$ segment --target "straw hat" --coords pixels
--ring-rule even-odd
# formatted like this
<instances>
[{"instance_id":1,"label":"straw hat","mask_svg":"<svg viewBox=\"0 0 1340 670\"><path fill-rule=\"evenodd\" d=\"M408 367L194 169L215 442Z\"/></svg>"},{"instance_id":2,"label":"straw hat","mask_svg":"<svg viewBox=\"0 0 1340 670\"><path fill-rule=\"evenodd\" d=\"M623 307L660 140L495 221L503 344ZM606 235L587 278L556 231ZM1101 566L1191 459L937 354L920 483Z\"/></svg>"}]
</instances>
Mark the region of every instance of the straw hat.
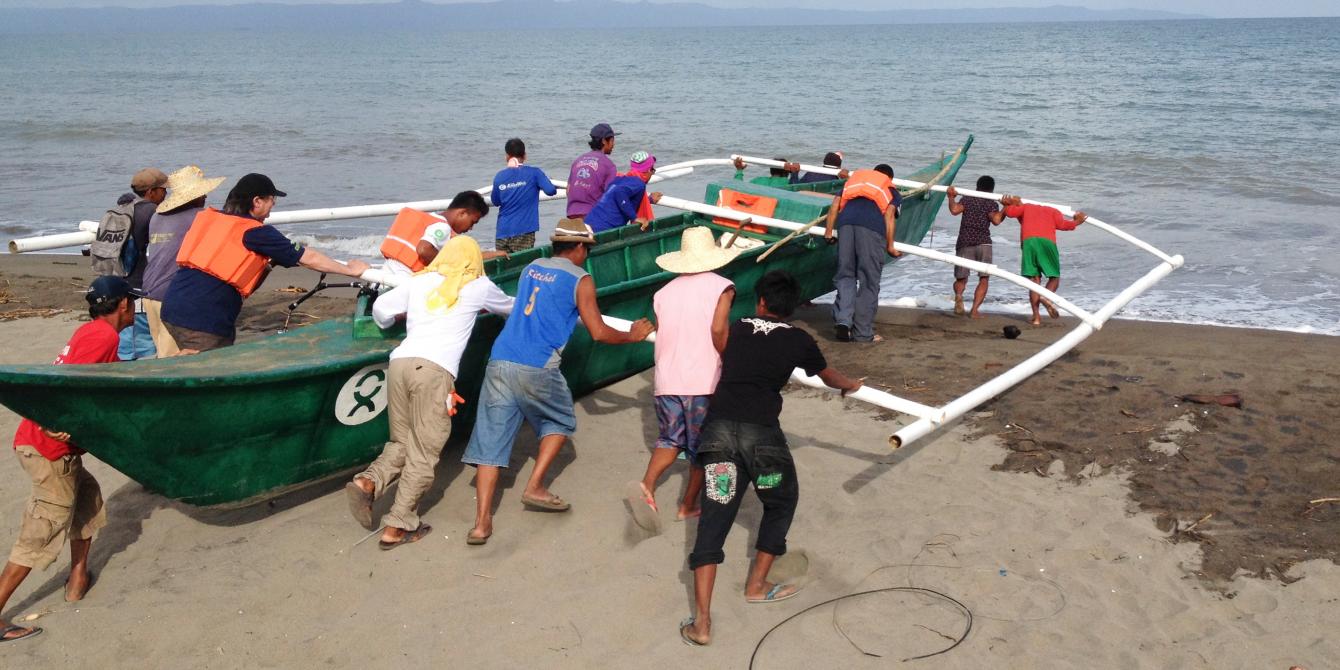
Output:
<instances>
[{"instance_id":1,"label":"straw hat","mask_svg":"<svg viewBox=\"0 0 1340 670\"><path fill-rule=\"evenodd\" d=\"M579 221L564 219L559 224L551 238L551 242L573 242L594 245L596 241L592 230L589 225Z\"/></svg>"},{"instance_id":2,"label":"straw hat","mask_svg":"<svg viewBox=\"0 0 1340 670\"><path fill-rule=\"evenodd\" d=\"M703 226L694 226L683 230L680 250L663 254L656 258L656 263L664 270L678 274L690 274L711 271L726 265L740 254L740 249L724 249L718 246L710 228Z\"/></svg>"},{"instance_id":3,"label":"straw hat","mask_svg":"<svg viewBox=\"0 0 1340 670\"><path fill-rule=\"evenodd\" d=\"M170 174L167 178L169 193L165 200L155 209L159 213L164 213L182 206L212 191L225 181L227 177L207 178L199 167L192 165L188 165Z\"/></svg>"}]
</instances>

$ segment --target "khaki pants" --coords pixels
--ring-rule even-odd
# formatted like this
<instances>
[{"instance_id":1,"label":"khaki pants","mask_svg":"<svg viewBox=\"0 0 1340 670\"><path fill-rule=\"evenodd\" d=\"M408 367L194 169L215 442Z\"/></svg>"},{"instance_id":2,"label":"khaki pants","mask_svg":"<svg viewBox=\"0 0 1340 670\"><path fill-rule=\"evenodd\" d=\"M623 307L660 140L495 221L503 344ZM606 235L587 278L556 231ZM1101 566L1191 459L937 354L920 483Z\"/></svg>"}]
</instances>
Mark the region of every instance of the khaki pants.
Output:
<instances>
[{"instance_id":1,"label":"khaki pants","mask_svg":"<svg viewBox=\"0 0 1340 670\"><path fill-rule=\"evenodd\" d=\"M148 318L151 336L157 351L157 358L165 358L175 356L179 353L179 348L161 319L161 301L145 298L141 301Z\"/></svg>"},{"instance_id":2,"label":"khaki pants","mask_svg":"<svg viewBox=\"0 0 1340 670\"><path fill-rule=\"evenodd\" d=\"M416 530L421 523L416 511L418 501L432 484L439 458L451 431L449 403L454 384L453 375L434 363L423 358L401 358L391 360L389 368L389 407L390 441L386 443L382 454L361 475L374 483L374 498L379 498L398 477L400 482L393 505L382 521L386 525L409 531Z\"/></svg>"},{"instance_id":3,"label":"khaki pants","mask_svg":"<svg viewBox=\"0 0 1340 670\"><path fill-rule=\"evenodd\" d=\"M23 468L32 480L32 492L25 509L18 539L8 560L14 564L43 570L56 560L67 539L92 539L98 530L107 524L100 488L95 478L83 468L81 456L69 455L55 461L49 461L31 446L21 445L14 450Z\"/></svg>"}]
</instances>

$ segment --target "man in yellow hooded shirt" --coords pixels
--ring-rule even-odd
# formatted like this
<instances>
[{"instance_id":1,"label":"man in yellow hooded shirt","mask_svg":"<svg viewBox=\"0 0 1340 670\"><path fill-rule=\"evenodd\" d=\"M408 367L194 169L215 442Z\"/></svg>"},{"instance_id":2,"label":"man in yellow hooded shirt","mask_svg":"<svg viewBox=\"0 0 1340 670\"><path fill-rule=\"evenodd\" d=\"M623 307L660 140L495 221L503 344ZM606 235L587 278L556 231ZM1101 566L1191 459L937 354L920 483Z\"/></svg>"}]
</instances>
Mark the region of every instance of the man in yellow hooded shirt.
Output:
<instances>
[{"instance_id":1,"label":"man in yellow hooded shirt","mask_svg":"<svg viewBox=\"0 0 1340 670\"><path fill-rule=\"evenodd\" d=\"M417 516L417 502L432 484L435 469L451 429L450 409L460 361L480 310L509 316L515 303L484 274L482 254L477 242L467 236L456 236L447 241L431 264L373 302L373 319L385 329L404 317L408 336L390 355L389 378L389 409L390 437L381 456L346 486L351 511L357 521L370 531L374 528L371 505L399 477L400 483L393 505L382 521L385 527L378 545L385 550L422 539L432 529Z\"/></svg>"}]
</instances>

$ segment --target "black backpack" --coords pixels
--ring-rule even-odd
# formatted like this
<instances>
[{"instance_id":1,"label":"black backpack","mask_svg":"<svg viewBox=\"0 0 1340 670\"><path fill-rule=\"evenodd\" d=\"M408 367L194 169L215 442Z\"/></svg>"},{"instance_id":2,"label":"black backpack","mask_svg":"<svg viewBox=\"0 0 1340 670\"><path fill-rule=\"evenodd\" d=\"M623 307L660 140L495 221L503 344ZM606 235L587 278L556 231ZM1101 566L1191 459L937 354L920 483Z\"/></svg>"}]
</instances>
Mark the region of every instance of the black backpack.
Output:
<instances>
[{"instance_id":1,"label":"black backpack","mask_svg":"<svg viewBox=\"0 0 1340 670\"><path fill-rule=\"evenodd\" d=\"M117 205L106 212L100 220L95 239L90 246L90 254L92 267L96 274L125 277L133 271L137 253L131 232L136 204L144 199L136 197L129 202Z\"/></svg>"}]
</instances>

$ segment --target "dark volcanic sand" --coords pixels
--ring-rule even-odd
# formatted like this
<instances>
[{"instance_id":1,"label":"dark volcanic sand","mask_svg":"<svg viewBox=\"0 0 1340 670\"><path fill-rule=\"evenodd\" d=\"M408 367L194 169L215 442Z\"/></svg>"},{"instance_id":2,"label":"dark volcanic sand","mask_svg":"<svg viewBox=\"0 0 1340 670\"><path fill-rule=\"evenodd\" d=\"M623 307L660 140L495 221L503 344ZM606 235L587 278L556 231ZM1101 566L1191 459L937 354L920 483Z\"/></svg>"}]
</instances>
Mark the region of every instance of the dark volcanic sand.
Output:
<instances>
[{"instance_id":1,"label":"dark volcanic sand","mask_svg":"<svg viewBox=\"0 0 1340 670\"><path fill-rule=\"evenodd\" d=\"M1340 451L1333 439L1340 410L1340 338L1267 331L1115 320L1060 360L969 416L978 433L998 435L1012 452L998 468L1044 476L1060 460L1069 478L1115 467L1130 473L1131 498L1143 509L1156 514L1163 529L1174 532L1173 539L1199 541L1205 554L1201 574L1219 582L1242 570L1258 576L1282 576L1290 564L1314 558L1340 559L1340 504L1309 505L1309 500L1340 496ZM883 308L876 329L889 340L878 344L846 344L833 341L827 306L815 306L796 315L816 331L832 365L890 387L888 391L927 404L941 404L996 375L1068 332L1074 321L1051 322L1033 329L1021 318L996 316L974 321L942 312ZM1243 408L1187 403L1180 395L1240 392ZM1001 336L1003 325L1020 326L1023 335L1013 342ZM1209 514L1214 514L1189 532L1181 531ZM1165 443L1158 452L1149 447L1155 441ZM1167 430L1170 424L1194 430Z\"/></svg>"}]
</instances>

